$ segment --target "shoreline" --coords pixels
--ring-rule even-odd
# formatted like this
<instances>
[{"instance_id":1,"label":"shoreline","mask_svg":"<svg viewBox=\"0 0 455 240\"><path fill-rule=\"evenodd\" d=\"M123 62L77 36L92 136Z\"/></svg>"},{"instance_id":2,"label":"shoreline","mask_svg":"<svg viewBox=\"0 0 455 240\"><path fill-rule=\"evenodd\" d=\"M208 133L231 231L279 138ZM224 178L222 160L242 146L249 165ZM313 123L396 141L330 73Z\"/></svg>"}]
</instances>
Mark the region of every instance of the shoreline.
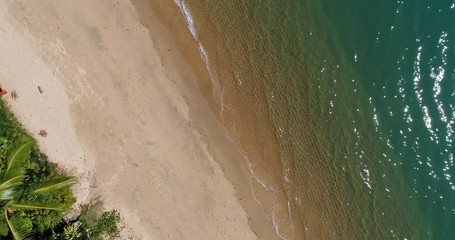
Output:
<instances>
[{"instance_id":1,"label":"shoreline","mask_svg":"<svg viewBox=\"0 0 455 240\"><path fill-rule=\"evenodd\" d=\"M210 104L211 108L229 141L241 156L241 162L247 169L250 180L247 191L253 191L254 204L260 204L261 211L255 209L253 215L263 215L270 223L274 231L268 234L278 239L300 239L304 237L304 229L299 225L300 217L291 213L294 207L286 195L281 184L279 175L264 173L273 168L266 166L269 162L262 161L257 155L262 147L255 138L262 137L258 132L265 129L258 130L256 125L251 124L258 123L258 118L242 119L248 120L254 130L243 128L238 132L233 129L233 116L226 115L223 103L227 99L226 103L230 105L233 99L241 97L237 95L226 94L226 89L233 86L229 82L235 82L235 79L224 79L232 77L235 73L217 69L231 66L228 61L221 61L218 56L214 53L215 62L208 62L207 53L216 52L217 45L210 45L214 42L220 45L224 44L217 34L211 35L210 31L215 31L209 20L204 18L204 10L197 15L193 15L193 9L182 1L172 1L156 2L148 0L133 0L133 2L149 2L158 13L158 17L176 37L177 45L183 54L184 58L194 71L197 76L197 84ZM208 28L208 32L196 27L202 25ZM236 105L241 109L248 109L247 105ZM217 75L224 75L223 79L216 79ZM254 148L256 151L247 151L246 148ZM269 149L269 151L278 153L277 149ZM224 174L235 172L228 169ZM246 142L239 139L247 137ZM138 7L138 12L145 7ZM253 225L253 229L261 228ZM259 226L266 226L262 222ZM252 207L247 207L247 212ZM203 39L207 45L203 44ZM215 81L210 78L215 77Z\"/></svg>"},{"instance_id":2,"label":"shoreline","mask_svg":"<svg viewBox=\"0 0 455 240\"><path fill-rule=\"evenodd\" d=\"M230 156L229 159L215 159L222 169L229 181L233 184L236 191L237 197L249 217L249 224L252 229L259 237L259 239L281 239L273 222L264 211L262 204L257 198L252 185L257 180L254 180L245 158L228 134L223 125L223 120L220 114L220 108L219 103L215 98L213 90L213 83L208 71L207 66L202 58L197 43L189 29L186 21L179 7L173 0L166 1L158 3L150 0L132 0L139 14L141 22L143 26L157 28L151 21L153 13L170 34L168 41L164 41L165 43L176 42L175 46L182 55L178 57L170 56L170 61L177 63L180 69L185 69L192 72L196 76L190 87L186 81L180 82L188 88L193 88L193 91L202 93L203 101L208 102L209 109L195 110L205 112L201 114L196 112L192 115L195 123L201 123L196 127L202 135L207 136L214 141L215 145L224 147L215 149L213 155ZM168 50L167 45L161 46L161 54L166 54ZM208 131L204 126L205 123L212 123L210 127L212 131ZM216 129L215 134L212 130ZM151 7L152 11L146 11L150 9Z\"/></svg>"},{"instance_id":3,"label":"shoreline","mask_svg":"<svg viewBox=\"0 0 455 240\"><path fill-rule=\"evenodd\" d=\"M197 49L183 48L179 41L175 44L174 39L193 40L177 35L172 35L151 9L140 7L134 8L129 0L111 4L107 1L92 4L88 1L75 6L62 3L35 2L25 5L9 3L7 20L15 22L7 29L19 36L22 45L14 47L30 51L26 57L30 62L23 62L23 54L9 64L14 72L1 74L7 88L18 91L19 97L16 101L7 99L17 117L39 142L50 159L79 177L84 176L81 189L86 190L90 187L90 198L101 197L107 207L119 210L127 225L122 238L136 239L161 238L181 239L188 235L198 238L214 237L229 239L276 239L272 223L266 219L259 204L255 202L249 181L251 177L242 158L226 135L219 121L219 116L213 114L215 105L209 80L198 81L201 64L193 70L195 63L188 65L185 59L189 56L196 57ZM37 136L38 130L46 127L49 134L46 140ZM185 36L189 34L187 27L174 23ZM150 34L137 19L137 9L142 23L149 26ZM39 93L34 84L43 87L44 93ZM178 10L176 5L169 1L167 6L175 5L173 10ZM184 19L180 12L175 12L179 18ZM133 1L137 4L147 4L143 1ZM203 62L198 54L196 62ZM21 71L31 72L25 77ZM69 141L60 141L64 135ZM25 68L19 71L15 66ZM58 151L67 148L67 152ZM33 79L33 87L29 79Z\"/></svg>"}]
</instances>

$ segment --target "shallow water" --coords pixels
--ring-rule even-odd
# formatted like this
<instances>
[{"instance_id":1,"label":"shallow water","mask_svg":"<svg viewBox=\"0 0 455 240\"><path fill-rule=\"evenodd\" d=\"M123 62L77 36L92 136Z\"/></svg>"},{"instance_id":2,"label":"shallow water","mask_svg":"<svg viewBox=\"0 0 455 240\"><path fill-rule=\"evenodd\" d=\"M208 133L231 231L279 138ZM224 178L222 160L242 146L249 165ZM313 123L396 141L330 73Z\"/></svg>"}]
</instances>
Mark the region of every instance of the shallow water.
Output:
<instances>
[{"instance_id":1,"label":"shallow water","mask_svg":"<svg viewBox=\"0 0 455 240\"><path fill-rule=\"evenodd\" d=\"M261 202L283 238L294 239L303 235L310 239L451 239L455 237L455 176L453 143L455 127L455 48L455 4L454 0L426 1L371 1L349 0L345 1L311 0L274 1L270 0L230 1L175 0L185 14L191 31L200 44L201 55L205 59L214 84L214 95L218 99L224 124L229 134L245 157L254 177L252 183Z\"/></svg>"}]
</instances>

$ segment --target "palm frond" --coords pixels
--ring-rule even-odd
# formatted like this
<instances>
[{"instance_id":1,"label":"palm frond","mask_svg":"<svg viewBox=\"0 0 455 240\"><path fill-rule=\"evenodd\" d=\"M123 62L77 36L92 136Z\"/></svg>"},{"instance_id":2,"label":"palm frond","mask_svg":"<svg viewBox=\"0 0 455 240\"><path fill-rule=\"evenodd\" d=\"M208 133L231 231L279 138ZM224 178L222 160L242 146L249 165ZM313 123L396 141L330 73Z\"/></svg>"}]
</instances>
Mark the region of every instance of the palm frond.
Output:
<instances>
[{"instance_id":1,"label":"palm frond","mask_svg":"<svg viewBox=\"0 0 455 240\"><path fill-rule=\"evenodd\" d=\"M22 191L20 196L16 197L12 202L10 202L8 206L12 208L31 209L43 209L61 211L66 211L71 207L71 203L67 202L62 199L54 201L53 197L59 194L55 192L48 192L52 189L56 189L56 187L51 187L54 185L48 185L47 187L43 187L42 191L36 193L35 190L31 189L24 191ZM68 186L70 178L67 178L64 185ZM62 187L63 185L59 185Z\"/></svg>"},{"instance_id":2,"label":"palm frond","mask_svg":"<svg viewBox=\"0 0 455 240\"><path fill-rule=\"evenodd\" d=\"M43 209L50 210L63 211L67 210L67 208L65 204L56 203L52 202L46 202L42 203L34 202L24 202L18 203L14 202L10 204L9 203L9 207L19 209Z\"/></svg>"},{"instance_id":3,"label":"palm frond","mask_svg":"<svg viewBox=\"0 0 455 240\"><path fill-rule=\"evenodd\" d=\"M13 199L15 194L14 190L10 189L6 189L4 190L0 190L0 201L8 201Z\"/></svg>"},{"instance_id":4,"label":"palm frond","mask_svg":"<svg viewBox=\"0 0 455 240\"><path fill-rule=\"evenodd\" d=\"M25 218L22 218L15 216L10 219L8 217L8 213L6 207L4 210L4 214L6 222L8 226L13 237L13 239L18 240L28 239L29 235L30 237L31 231L26 227L30 226Z\"/></svg>"},{"instance_id":5,"label":"palm frond","mask_svg":"<svg viewBox=\"0 0 455 240\"><path fill-rule=\"evenodd\" d=\"M52 179L44 182L40 184L34 188L33 193L38 193L42 194L56 190L65 188L69 187L73 185L78 181L75 177L57 177L59 178Z\"/></svg>"},{"instance_id":6,"label":"palm frond","mask_svg":"<svg viewBox=\"0 0 455 240\"><path fill-rule=\"evenodd\" d=\"M8 180L16 176L23 174L23 163L27 161L30 157L30 153L36 141L28 137L24 137L16 141L12 149L9 153L7 159L7 165L4 174L3 179Z\"/></svg>"},{"instance_id":7,"label":"palm frond","mask_svg":"<svg viewBox=\"0 0 455 240\"><path fill-rule=\"evenodd\" d=\"M22 174L17 176L16 176L5 181L0 184L0 201L10 200L13 198L16 191L16 187L22 184L23 178L24 180L24 175Z\"/></svg>"},{"instance_id":8,"label":"palm frond","mask_svg":"<svg viewBox=\"0 0 455 240\"><path fill-rule=\"evenodd\" d=\"M74 223L72 224L64 227L63 238L67 240L77 240L81 239L83 235L80 223Z\"/></svg>"},{"instance_id":9,"label":"palm frond","mask_svg":"<svg viewBox=\"0 0 455 240\"><path fill-rule=\"evenodd\" d=\"M0 239L2 239L8 235L9 231L9 230L5 217L6 216L2 213L4 212L0 212Z\"/></svg>"}]
</instances>

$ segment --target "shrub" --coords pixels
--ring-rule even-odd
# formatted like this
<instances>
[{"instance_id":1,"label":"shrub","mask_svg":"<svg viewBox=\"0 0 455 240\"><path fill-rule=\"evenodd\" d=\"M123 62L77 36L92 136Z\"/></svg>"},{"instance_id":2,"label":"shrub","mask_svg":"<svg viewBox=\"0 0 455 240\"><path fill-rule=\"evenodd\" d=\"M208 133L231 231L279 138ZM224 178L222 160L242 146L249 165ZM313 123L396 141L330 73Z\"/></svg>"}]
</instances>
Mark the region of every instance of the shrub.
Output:
<instances>
[{"instance_id":1,"label":"shrub","mask_svg":"<svg viewBox=\"0 0 455 240\"><path fill-rule=\"evenodd\" d=\"M102 204L98 199L90 204L82 206L81 214L79 220L81 223L82 228L86 230L89 236L89 238L94 240L103 239L103 236L111 239L118 238L121 230L119 226L120 220L121 220L119 212L115 210L105 211L100 214L102 208Z\"/></svg>"}]
</instances>

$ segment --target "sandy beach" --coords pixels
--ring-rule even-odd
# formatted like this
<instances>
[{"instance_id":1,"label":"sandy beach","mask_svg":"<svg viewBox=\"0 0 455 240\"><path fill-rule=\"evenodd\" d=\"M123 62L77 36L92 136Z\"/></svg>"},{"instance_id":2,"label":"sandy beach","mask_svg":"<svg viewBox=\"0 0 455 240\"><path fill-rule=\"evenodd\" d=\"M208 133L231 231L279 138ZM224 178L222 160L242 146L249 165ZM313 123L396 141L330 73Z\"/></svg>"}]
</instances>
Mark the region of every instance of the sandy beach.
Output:
<instances>
[{"instance_id":1,"label":"sandy beach","mask_svg":"<svg viewBox=\"0 0 455 240\"><path fill-rule=\"evenodd\" d=\"M192 65L187 63L189 54L178 47L175 33L170 32L145 1L135 1L136 7L130 0L68 1L6 1L0 1L0 83L10 91L17 91L18 98L4 97L22 124L37 139L40 146L53 162L80 179L75 191L79 204L100 197L107 209L117 209L121 214L125 227L122 232L122 239L278 239L272 222L267 219L251 191L249 171L219 122L213 103L208 97L210 89L202 84ZM188 36L182 17L173 7L178 31L183 31L182 35ZM43 137L38 134L40 130L46 130L47 136ZM174 2L168 1L161 6L171 6Z\"/></svg>"}]
</instances>

